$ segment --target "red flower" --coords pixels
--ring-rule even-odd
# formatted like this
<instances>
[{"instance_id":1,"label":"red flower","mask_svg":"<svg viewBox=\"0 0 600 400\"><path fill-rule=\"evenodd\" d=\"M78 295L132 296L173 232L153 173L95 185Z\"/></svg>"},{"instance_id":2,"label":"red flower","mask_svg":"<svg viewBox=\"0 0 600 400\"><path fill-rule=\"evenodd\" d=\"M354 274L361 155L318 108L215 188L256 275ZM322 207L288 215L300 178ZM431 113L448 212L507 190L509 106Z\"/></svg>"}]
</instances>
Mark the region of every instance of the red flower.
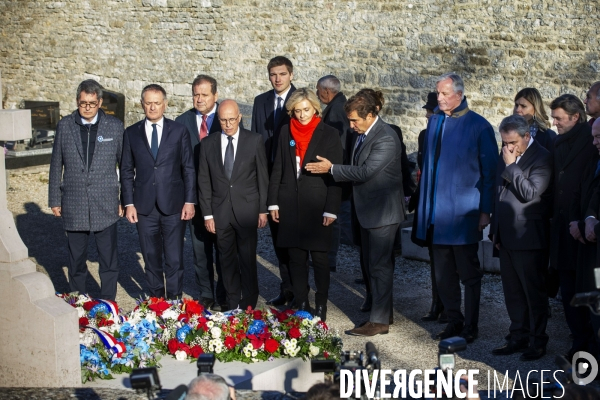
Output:
<instances>
[{"instance_id":1,"label":"red flower","mask_svg":"<svg viewBox=\"0 0 600 400\"><path fill-rule=\"evenodd\" d=\"M160 302L152 304L149 305L148 308L153 311L159 316L162 315L163 312L170 307L170 304L165 301L160 301Z\"/></svg>"},{"instance_id":2,"label":"red flower","mask_svg":"<svg viewBox=\"0 0 600 400\"><path fill-rule=\"evenodd\" d=\"M241 343L242 340L246 337L245 333L241 332L238 332L236 336L236 341L238 344Z\"/></svg>"},{"instance_id":3,"label":"red flower","mask_svg":"<svg viewBox=\"0 0 600 400\"><path fill-rule=\"evenodd\" d=\"M329 357L329 353L326 351L324 351L323 354L326 359Z\"/></svg>"},{"instance_id":4,"label":"red flower","mask_svg":"<svg viewBox=\"0 0 600 400\"><path fill-rule=\"evenodd\" d=\"M98 322L98 326L101 327L106 326L110 326L114 324L114 321L104 318L103 318L99 321Z\"/></svg>"},{"instance_id":5,"label":"red flower","mask_svg":"<svg viewBox=\"0 0 600 400\"><path fill-rule=\"evenodd\" d=\"M262 312L259 310L255 310L253 313L253 318L256 320L261 320L262 318Z\"/></svg>"},{"instance_id":6,"label":"red flower","mask_svg":"<svg viewBox=\"0 0 600 400\"><path fill-rule=\"evenodd\" d=\"M227 336L225 339L224 343L225 347L229 349L229 350L233 349L236 345L236 343L235 339L231 336Z\"/></svg>"},{"instance_id":7,"label":"red flower","mask_svg":"<svg viewBox=\"0 0 600 400\"><path fill-rule=\"evenodd\" d=\"M174 354L178 349L179 344L177 339L175 338L168 340L168 349L170 353L170 354Z\"/></svg>"},{"instance_id":8,"label":"red flower","mask_svg":"<svg viewBox=\"0 0 600 400\"><path fill-rule=\"evenodd\" d=\"M82 318L79 318L79 326L82 327L89 325L89 321L88 318L84 317L80 317Z\"/></svg>"},{"instance_id":9,"label":"red flower","mask_svg":"<svg viewBox=\"0 0 600 400\"><path fill-rule=\"evenodd\" d=\"M255 335L248 335L247 337L250 341L254 349L260 349L264 342L256 337Z\"/></svg>"},{"instance_id":10,"label":"red flower","mask_svg":"<svg viewBox=\"0 0 600 400\"><path fill-rule=\"evenodd\" d=\"M184 343L178 343L178 350L184 351L187 355L189 355L191 354L191 350L189 346L190 345L188 345Z\"/></svg>"},{"instance_id":11,"label":"red flower","mask_svg":"<svg viewBox=\"0 0 600 400\"><path fill-rule=\"evenodd\" d=\"M322 326L323 328L327 330L329 329L327 325L324 321L320 320L319 322L318 320L318 325Z\"/></svg>"},{"instance_id":12,"label":"red flower","mask_svg":"<svg viewBox=\"0 0 600 400\"><path fill-rule=\"evenodd\" d=\"M270 353L272 354L277 351L279 347L279 343L277 340L273 339L267 339L265 342L265 350Z\"/></svg>"},{"instance_id":13,"label":"red flower","mask_svg":"<svg viewBox=\"0 0 600 400\"><path fill-rule=\"evenodd\" d=\"M94 300L86 302L83 305L84 310L89 311L96 305L100 303L99 302Z\"/></svg>"},{"instance_id":14,"label":"red flower","mask_svg":"<svg viewBox=\"0 0 600 400\"><path fill-rule=\"evenodd\" d=\"M291 338L297 339L301 337L301 333L299 329L296 327L292 327L289 331L288 333Z\"/></svg>"},{"instance_id":15,"label":"red flower","mask_svg":"<svg viewBox=\"0 0 600 400\"><path fill-rule=\"evenodd\" d=\"M204 307L196 301L192 300L185 299L183 300L186 313L191 316L196 315L202 314L204 311Z\"/></svg>"},{"instance_id":16,"label":"red flower","mask_svg":"<svg viewBox=\"0 0 600 400\"><path fill-rule=\"evenodd\" d=\"M188 317L188 315L186 314L179 314L178 317L178 321L185 321L183 320L187 321Z\"/></svg>"},{"instance_id":17,"label":"red flower","mask_svg":"<svg viewBox=\"0 0 600 400\"><path fill-rule=\"evenodd\" d=\"M203 354L203 350L202 349L199 345L195 345L190 349L191 355L194 358L198 358L199 356L199 355Z\"/></svg>"}]
</instances>

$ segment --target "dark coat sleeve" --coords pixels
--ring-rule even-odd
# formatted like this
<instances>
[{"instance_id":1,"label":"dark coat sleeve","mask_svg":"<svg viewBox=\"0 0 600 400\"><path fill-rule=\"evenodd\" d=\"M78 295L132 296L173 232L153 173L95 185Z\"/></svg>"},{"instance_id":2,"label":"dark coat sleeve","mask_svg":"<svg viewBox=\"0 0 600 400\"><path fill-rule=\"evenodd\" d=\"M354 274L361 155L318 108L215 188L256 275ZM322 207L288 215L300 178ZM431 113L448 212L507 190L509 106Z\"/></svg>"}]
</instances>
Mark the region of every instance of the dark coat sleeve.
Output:
<instances>
[{"instance_id":1,"label":"dark coat sleeve","mask_svg":"<svg viewBox=\"0 0 600 400\"><path fill-rule=\"evenodd\" d=\"M288 130L287 126L284 126L281 133L278 138L277 149L270 177L267 200L267 206L279 205L278 196L279 190L283 169L282 163L284 162L283 151L283 147L282 142L286 136L284 133Z\"/></svg>"},{"instance_id":2,"label":"dark coat sleeve","mask_svg":"<svg viewBox=\"0 0 600 400\"><path fill-rule=\"evenodd\" d=\"M213 215L211 203L212 199L212 192L209 167L207 157L207 151L208 145L202 145L200 149L199 168L197 180L198 196L200 208L202 213L202 217L210 215Z\"/></svg>"},{"instance_id":3,"label":"dark coat sleeve","mask_svg":"<svg viewBox=\"0 0 600 400\"><path fill-rule=\"evenodd\" d=\"M396 133L400 141L401 147L401 160L402 178L404 195L408 197L413 195L416 189L416 184L412 176L411 171L411 167L410 162L407 155L406 147L403 141L403 135L400 127L390 124L390 126Z\"/></svg>"},{"instance_id":4,"label":"dark coat sleeve","mask_svg":"<svg viewBox=\"0 0 600 400\"><path fill-rule=\"evenodd\" d=\"M330 174L327 174L327 196L324 211L331 214L338 215L340 209L342 190L341 184L335 182L333 178ZM327 135L326 138L328 138L326 152L327 156L325 157L333 164L341 164L343 161L343 151L341 141L336 137L332 135Z\"/></svg>"},{"instance_id":5,"label":"dark coat sleeve","mask_svg":"<svg viewBox=\"0 0 600 400\"><path fill-rule=\"evenodd\" d=\"M261 136L257 136L256 143L256 158L257 176L259 192L259 202L260 200L259 209L259 213L263 214L268 213L267 206L267 200L269 185L268 165L267 162L264 144Z\"/></svg>"},{"instance_id":6,"label":"dark coat sleeve","mask_svg":"<svg viewBox=\"0 0 600 400\"><path fill-rule=\"evenodd\" d=\"M532 201L543 193L544 193L550 183L552 173L551 166L545 158L537 168L532 168L532 171L528 177L523 176L523 172L517 163L514 163L507 166L502 174L502 178L513 184L509 186L509 191L510 190L520 202L525 203Z\"/></svg>"},{"instance_id":7,"label":"dark coat sleeve","mask_svg":"<svg viewBox=\"0 0 600 400\"><path fill-rule=\"evenodd\" d=\"M187 129L185 126L180 125L181 139L181 167L184 186L184 198L185 203L197 204L197 198L196 175L194 164L193 153Z\"/></svg>"},{"instance_id":8,"label":"dark coat sleeve","mask_svg":"<svg viewBox=\"0 0 600 400\"><path fill-rule=\"evenodd\" d=\"M120 164L121 192L123 206L128 205L134 205L133 196L133 186L135 173L134 168L134 161L129 138L132 128L125 129L123 140L123 147Z\"/></svg>"}]
</instances>

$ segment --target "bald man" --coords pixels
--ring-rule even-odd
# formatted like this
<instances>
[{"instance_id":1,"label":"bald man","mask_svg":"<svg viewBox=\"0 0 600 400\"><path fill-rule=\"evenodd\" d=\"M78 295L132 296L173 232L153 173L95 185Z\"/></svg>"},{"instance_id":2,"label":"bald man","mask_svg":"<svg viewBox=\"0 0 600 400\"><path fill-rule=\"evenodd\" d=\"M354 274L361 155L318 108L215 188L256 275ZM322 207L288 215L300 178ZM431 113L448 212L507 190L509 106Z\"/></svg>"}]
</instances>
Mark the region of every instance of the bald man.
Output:
<instances>
[{"instance_id":1,"label":"bald man","mask_svg":"<svg viewBox=\"0 0 600 400\"><path fill-rule=\"evenodd\" d=\"M268 173L264 142L261 135L240 128L241 115L237 103L232 100L225 100L220 104L218 117L222 132L208 136L201 143L198 179L198 196L207 232L216 233L218 247L221 258L222 279L229 301L229 309L255 307L258 299L258 286L256 261L257 229L266 226L268 213L266 202L268 183Z\"/></svg>"}]
</instances>

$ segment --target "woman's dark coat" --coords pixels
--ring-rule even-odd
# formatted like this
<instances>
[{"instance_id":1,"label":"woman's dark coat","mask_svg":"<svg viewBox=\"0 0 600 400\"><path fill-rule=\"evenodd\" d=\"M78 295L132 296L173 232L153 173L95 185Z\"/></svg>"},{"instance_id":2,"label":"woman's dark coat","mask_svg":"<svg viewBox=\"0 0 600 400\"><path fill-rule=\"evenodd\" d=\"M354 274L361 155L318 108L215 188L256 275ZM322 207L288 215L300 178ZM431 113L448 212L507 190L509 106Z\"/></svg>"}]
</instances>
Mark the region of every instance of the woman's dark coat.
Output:
<instances>
[{"instance_id":1,"label":"woman's dark coat","mask_svg":"<svg viewBox=\"0 0 600 400\"><path fill-rule=\"evenodd\" d=\"M277 237L277 246L286 248L295 247L307 250L320 251L328 251L330 247L331 235L331 225L327 227L323 226L323 212L329 213L338 216L341 200L341 186L335 182L330 174L312 174L304 168L307 163L317 161L317 155L325 158L334 164L341 164L343 160L343 152L339 134L337 130L321 122L316 127L303 160L300 176L296 179L296 148L292 139L289 125L284 125L280 132L278 146L270 181L267 202L268 206L277 205L279 209L279 229Z\"/></svg>"}]
</instances>

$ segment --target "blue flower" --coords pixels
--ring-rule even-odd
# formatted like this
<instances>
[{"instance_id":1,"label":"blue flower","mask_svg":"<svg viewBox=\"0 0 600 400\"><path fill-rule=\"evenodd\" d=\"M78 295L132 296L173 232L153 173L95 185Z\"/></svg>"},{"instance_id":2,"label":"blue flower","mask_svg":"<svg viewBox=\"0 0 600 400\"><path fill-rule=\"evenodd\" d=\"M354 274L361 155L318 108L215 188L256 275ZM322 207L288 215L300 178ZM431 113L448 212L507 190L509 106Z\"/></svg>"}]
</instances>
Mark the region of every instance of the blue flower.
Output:
<instances>
[{"instance_id":1,"label":"blue flower","mask_svg":"<svg viewBox=\"0 0 600 400\"><path fill-rule=\"evenodd\" d=\"M264 321L260 320L254 320L250 325L247 330L247 334L251 335L262 334L264 327L265 329L265 325Z\"/></svg>"},{"instance_id":2,"label":"blue flower","mask_svg":"<svg viewBox=\"0 0 600 400\"><path fill-rule=\"evenodd\" d=\"M90 310L88 315L92 318L95 318L97 313L109 314L111 312L110 311L107 305L103 303L100 303L96 305Z\"/></svg>"},{"instance_id":3,"label":"blue flower","mask_svg":"<svg viewBox=\"0 0 600 400\"><path fill-rule=\"evenodd\" d=\"M182 326L184 327L179 328L176 332L176 337L178 341L182 343L184 342L187 335L191 330L191 328L187 325Z\"/></svg>"},{"instance_id":4,"label":"blue flower","mask_svg":"<svg viewBox=\"0 0 600 400\"><path fill-rule=\"evenodd\" d=\"M312 320L313 316L308 312L303 310L300 310L296 312L292 315L305 319L307 319Z\"/></svg>"}]
</instances>

